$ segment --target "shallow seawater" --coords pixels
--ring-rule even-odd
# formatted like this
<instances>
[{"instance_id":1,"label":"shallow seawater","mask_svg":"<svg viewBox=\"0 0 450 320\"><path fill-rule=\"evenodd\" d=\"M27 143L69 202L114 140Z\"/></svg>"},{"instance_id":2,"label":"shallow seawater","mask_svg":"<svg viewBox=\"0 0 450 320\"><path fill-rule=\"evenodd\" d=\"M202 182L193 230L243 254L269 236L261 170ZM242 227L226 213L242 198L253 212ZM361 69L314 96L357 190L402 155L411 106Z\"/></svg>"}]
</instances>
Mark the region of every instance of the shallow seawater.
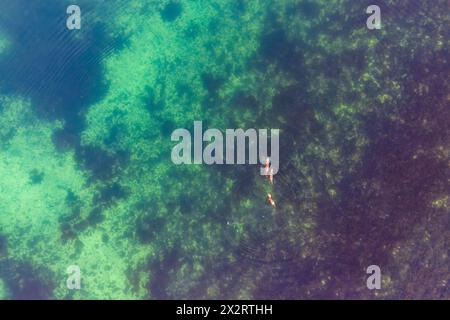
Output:
<instances>
[{"instance_id":1,"label":"shallow seawater","mask_svg":"<svg viewBox=\"0 0 450 320\"><path fill-rule=\"evenodd\" d=\"M386 299L449 298L449 190L450 122L448 70L449 20L447 1L383 1L381 8L381 29L369 30L366 24L369 1L257 0L211 0L79 1L81 28L67 28L69 1L17 0L2 4L0 14L0 299ZM202 121L203 130L216 129L225 136L226 129L279 130L279 170L271 181L259 173L266 159L257 164L174 164L171 156L177 143L170 137L176 129L185 128L193 138L189 159L194 156L194 121ZM368 266L380 266L383 290L369 290L366 285ZM73 279L73 266L81 271L80 289L69 288L67 280ZM209 144L200 140L201 151Z\"/></svg>"}]
</instances>

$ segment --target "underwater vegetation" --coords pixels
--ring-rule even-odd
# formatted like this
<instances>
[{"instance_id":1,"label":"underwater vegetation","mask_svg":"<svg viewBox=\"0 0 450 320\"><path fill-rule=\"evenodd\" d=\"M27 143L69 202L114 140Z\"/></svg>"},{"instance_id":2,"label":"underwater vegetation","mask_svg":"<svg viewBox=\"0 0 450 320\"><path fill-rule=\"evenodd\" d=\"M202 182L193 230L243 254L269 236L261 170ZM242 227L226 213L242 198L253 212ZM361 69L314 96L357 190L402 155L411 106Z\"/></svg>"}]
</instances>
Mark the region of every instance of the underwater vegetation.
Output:
<instances>
[{"instance_id":1,"label":"underwater vegetation","mask_svg":"<svg viewBox=\"0 0 450 320\"><path fill-rule=\"evenodd\" d=\"M2 34L0 34L0 53L1 53L6 50L8 46L8 42L4 35Z\"/></svg>"},{"instance_id":2,"label":"underwater vegetation","mask_svg":"<svg viewBox=\"0 0 450 320\"><path fill-rule=\"evenodd\" d=\"M450 298L450 170L449 11L447 1L378 1L382 14L382 29L368 30L365 10L373 1L316 0L214 0L78 1L84 19L80 30L65 29L65 9L70 2L16 0L0 11L0 299L282 299L345 298L384 299ZM271 186L259 173L259 166L173 165L171 133L178 128L191 128L195 120L210 128L280 128L280 169ZM379 264L382 272L382 291L366 289L366 267ZM81 268L81 290L68 290L66 269L73 264ZM266 195L270 192L278 202L275 210L267 203Z\"/></svg>"}]
</instances>

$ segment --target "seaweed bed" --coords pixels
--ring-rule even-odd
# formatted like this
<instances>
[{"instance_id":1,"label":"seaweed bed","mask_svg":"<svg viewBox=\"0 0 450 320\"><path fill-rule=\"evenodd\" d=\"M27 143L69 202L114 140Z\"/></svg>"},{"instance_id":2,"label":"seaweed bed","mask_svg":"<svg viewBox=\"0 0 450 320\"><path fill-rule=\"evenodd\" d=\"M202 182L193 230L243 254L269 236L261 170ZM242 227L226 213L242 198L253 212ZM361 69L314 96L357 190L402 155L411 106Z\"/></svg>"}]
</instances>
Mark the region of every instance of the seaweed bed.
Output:
<instances>
[{"instance_id":1,"label":"seaweed bed","mask_svg":"<svg viewBox=\"0 0 450 320\"><path fill-rule=\"evenodd\" d=\"M15 0L0 11L0 299L209 299L416 298L449 299L450 196L449 19L447 1L378 1L382 14L382 29L368 30L365 10L371 1L315 0L212 0L80 1L83 22L81 30L72 31L65 28L67 0L56 2ZM280 128L280 170L271 191L279 204L275 212L264 199L268 187L255 166L175 166L170 160L172 130L192 127L193 120L202 120L209 128ZM374 263L382 269L382 290L367 290L365 269ZM82 290L66 289L67 269L71 264L81 267Z\"/></svg>"}]
</instances>

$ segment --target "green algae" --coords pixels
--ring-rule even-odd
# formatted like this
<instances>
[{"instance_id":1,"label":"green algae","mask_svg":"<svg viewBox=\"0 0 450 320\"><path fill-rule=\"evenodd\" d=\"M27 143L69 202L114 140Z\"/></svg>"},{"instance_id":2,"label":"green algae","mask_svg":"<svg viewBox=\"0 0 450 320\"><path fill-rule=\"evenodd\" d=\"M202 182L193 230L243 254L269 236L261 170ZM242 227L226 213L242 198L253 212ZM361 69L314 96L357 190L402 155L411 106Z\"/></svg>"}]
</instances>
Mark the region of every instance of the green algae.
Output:
<instances>
[{"instance_id":1,"label":"green algae","mask_svg":"<svg viewBox=\"0 0 450 320\"><path fill-rule=\"evenodd\" d=\"M54 149L51 137L52 132L61 124L42 123L36 121L30 109L30 104L22 99L18 98L2 97L1 101L2 107L2 138L7 140L1 151L1 173L3 178L1 184L1 213L0 217L3 234L8 238L8 258L30 261L37 265L53 266L53 271L57 272L55 263L64 259L65 250L59 244L59 230L58 217L60 213L67 210L64 201L67 191L83 192L83 176L76 171L76 164L70 154L66 156L59 155ZM35 184L30 181L29 173L35 169L46 174L46 178L42 180L40 184ZM47 245L56 250L44 250Z\"/></svg>"},{"instance_id":2,"label":"green algae","mask_svg":"<svg viewBox=\"0 0 450 320\"><path fill-rule=\"evenodd\" d=\"M388 289L375 297L397 297L405 282L415 283L409 266L414 260L415 247L426 258L418 271L425 276L435 260L440 271L426 279L438 287L432 294L442 296L443 284L448 274L448 256L444 256L446 229L426 230L418 221L433 206L440 226L447 218L438 186L425 189L421 211L395 202L390 192L408 202L401 183L390 182L380 168L391 170L385 162L404 164L392 151L377 157L375 147L391 143L385 136L374 135L367 123L388 124L397 137L408 136L407 120L416 123L422 134L442 128L431 112L411 117L408 104L426 93L432 81L428 61L421 61L426 80L417 84L406 63L400 65L396 57L432 57L432 52L447 47L441 25L431 38L411 19L404 22L409 31L370 33L363 24L344 29L363 8L340 1L257 1L234 3L226 1L148 1L104 9L116 18L105 27L112 38L126 38L123 48L108 53L102 62L107 90L103 97L84 111L85 126L81 134L81 147L109 159L126 158L111 168L111 175L96 177L96 171L79 163L74 150L57 151L51 137L66 123L39 119L25 97L2 96L0 100L0 191L0 233L7 241L7 257L0 256L0 262L32 263L43 286L50 288L49 297L82 299L205 298L249 298L372 297L359 283L358 271L378 258L388 267L383 284ZM188 128L194 120L207 119L209 128L281 127L286 158L273 186L257 174L259 168L235 169L196 166L178 167L170 162L170 132L176 128ZM428 163L440 169L449 145L436 146L428 140L413 150L420 159L422 147L440 156ZM68 291L65 285L67 266L78 265L82 273L82 290ZM266 193L272 192L279 206L278 213L266 204ZM0 281L0 298L11 297L8 281ZM409 232L419 239L431 232L434 236L416 246L413 239L403 235ZM406 295L421 297L428 295L411 284ZM433 104L446 116L442 97L437 93ZM333 281L337 274L338 280L353 279L339 288ZM433 255L426 250L431 241L438 244ZM401 22L389 16L385 24L395 26ZM400 43L398 50L386 45L387 40ZM406 139L397 143L396 149L410 142ZM400 181L415 173L411 169ZM330 17L345 17L330 23ZM394 241L383 235L396 234ZM377 227L367 232L366 224ZM432 9L424 4L424 14ZM315 269L324 261L327 267ZM15 277L25 277L20 271Z\"/></svg>"},{"instance_id":3,"label":"green algae","mask_svg":"<svg viewBox=\"0 0 450 320\"><path fill-rule=\"evenodd\" d=\"M129 47L110 57L105 62L106 78L109 82L109 89L105 99L89 109L86 119L88 125L82 136L82 143L102 148L111 153L124 150L130 154L126 169L114 176L118 183L129 191L130 197L117 203L122 210L113 209L106 213L106 223L111 219L123 230L119 233L131 232L142 219L164 219L163 227L143 246L133 245L147 253L137 264L145 264L150 255L154 256L150 261L158 261L165 252L175 250L179 256L191 256L191 262L176 261L180 264L180 272L174 275L174 283L179 283L166 294L174 296L189 292L204 272L203 265L219 259L223 252L221 240L228 231L223 225L227 218L225 199L231 193L231 180L224 177L215 177L215 173L203 168L173 168L169 158L160 159L170 153L172 143L160 127L169 120L172 128L182 127L195 119L200 119L207 116L204 103L209 94L204 82L206 72L214 78L230 78L229 71L241 69L255 51L262 19L255 19L259 7L248 13L249 19L237 21L225 4L218 7L187 1L183 6L183 14L169 24L157 14L143 13L149 27L138 25L138 31L131 34ZM186 39L183 34L195 24L196 39ZM103 142L115 127L120 128L112 141L107 146ZM148 199L143 208L157 208L149 213L147 209L136 210L136 206L142 206L143 199ZM217 35L213 39L209 35L211 23L217 30ZM217 179L217 188L211 189L206 182ZM168 176L177 177L177 183L164 183ZM132 30L134 22L126 20L126 31ZM223 117L216 117L216 122L211 118L211 124L221 124ZM151 278L163 276L150 274L150 284L159 280ZM162 70L167 70L162 79L160 74ZM218 55L224 59L217 63ZM152 230L143 229L147 234ZM136 15L129 13L125 17ZM217 18L220 11L222 18Z\"/></svg>"},{"instance_id":4,"label":"green algae","mask_svg":"<svg viewBox=\"0 0 450 320\"><path fill-rule=\"evenodd\" d=\"M153 130L160 121L158 109L154 110L154 106L162 106L164 119L170 118L173 127L183 127L188 121L208 117L211 124L221 126L229 107L227 103L233 99L237 90L251 92L264 75L261 71L238 73L247 59L256 53L258 40L261 35L263 18L259 20L252 19L250 25L226 22L227 15L222 13L226 23L219 20L215 11L209 19L208 7L197 8L192 20L197 21L197 32L208 27L213 22L218 26L214 29L222 31L213 40L199 33L194 42L181 38L168 26L160 22L157 14L154 19L147 17L149 27L137 37L134 32L128 48L109 58L106 64L107 79L111 79L107 96L102 102L90 109L87 115L87 129L83 133L83 142L104 148L103 142L111 130L111 125L119 127L122 134L115 135L115 141L106 146L108 153L123 150L130 152L130 160L126 170L126 180L122 182L137 199L129 198L126 207L132 207L143 198L148 198L152 206L158 207L158 215L166 217L167 231L160 235L165 241L156 248L164 253L181 240L179 230L185 230L182 235L184 241L179 255L189 255L206 263L220 258L221 246L218 241L228 229L207 222L214 211L221 210L216 206L232 195L230 187L222 191L202 188L212 177L210 170L196 168L175 170L173 174L179 177L179 183L168 186L166 190L162 190L164 177L166 177L171 164L158 162L159 154L165 149L170 150L170 144ZM209 93L204 82L204 70L208 70L210 79L221 79L224 90L216 92L222 102L214 105L216 115L200 109ZM181 282L170 296L176 296L188 292L187 282L195 283L203 272L193 272L196 263L183 263L179 268L184 277L175 275L174 284ZM242 225L241 219L252 219L245 224L258 224L260 210L251 208L244 210L234 207L235 216L224 216L224 220L233 220L233 225ZM172 201L179 202L179 194L187 193L184 197L197 206L189 215L188 220L184 219L180 207L175 207L172 212L166 212ZM136 215L135 211L115 214L118 222ZM190 92L190 101L180 94L178 82L184 83L185 91ZM223 47L226 47L225 61L215 62ZM263 103L270 106L274 92L268 92ZM150 105L145 105L147 89L152 87ZM153 75L160 69L167 71L162 79ZM301 225L292 224L292 235L302 229ZM257 208L263 207L264 199L254 201ZM242 46L238 39L244 34L246 46ZM177 58L183 61L182 65L169 61ZM216 185L226 185L225 179L221 178ZM241 120L237 124L244 127L250 125ZM162 33L166 42L157 42ZM188 16L190 7L186 6L184 16ZM253 18L261 9L253 9ZM116 99L120 99L122 105L117 105ZM223 5L220 11L227 13ZM217 109L223 111L217 117ZM280 82L292 83L291 79ZM127 32L132 28L127 23ZM214 47L214 52L209 52L210 47ZM182 16L176 21L181 24ZM255 43L254 49L248 44ZM186 225L193 225L186 230ZM164 65L172 67L167 70ZM250 50L247 54L243 49ZM179 24L178 29L184 28Z\"/></svg>"},{"instance_id":5,"label":"green algae","mask_svg":"<svg viewBox=\"0 0 450 320\"><path fill-rule=\"evenodd\" d=\"M51 271L54 276L50 285L56 298L66 298L70 296L65 286L66 268L70 265L79 265L83 273L83 290L74 294L72 298L96 299L103 298L138 298L135 294L126 291L126 273L128 266L126 262L133 261L131 256L128 260L123 244L118 247L113 238L106 242L103 236L115 228L105 223L104 227L94 230L89 230L68 241L62 241L61 219L73 209L73 203L67 198L76 198L76 204L80 215L87 216L92 208L93 189L87 185L88 174L79 169L72 152L57 153L52 142L52 133L62 124L37 121L30 109L30 104L19 98L1 97L2 111L1 123L2 131L2 138L8 137L8 145L4 144L1 154L2 163L0 171L3 177L10 176L10 180L2 179L1 216L2 234L8 239L8 260L32 262L34 266L41 266ZM38 171L42 173L42 180L37 184L30 180L29 171Z\"/></svg>"},{"instance_id":6,"label":"green algae","mask_svg":"<svg viewBox=\"0 0 450 320\"><path fill-rule=\"evenodd\" d=\"M9 42L7 38L1 30L0 31L0 54L4 53L10 45Z\"/></svg>"},{"instance_id":7,"label":"green algae","mask_svg":"<svg viewBox=\"0 0 450 320\"><path fill-rule=\"evenodd\" d=\"M9 293L7 287L6 287L4 282L1 278L0 280L0 298L1 300L5 300L9 298Z\"/></svg>"}]
</instances>

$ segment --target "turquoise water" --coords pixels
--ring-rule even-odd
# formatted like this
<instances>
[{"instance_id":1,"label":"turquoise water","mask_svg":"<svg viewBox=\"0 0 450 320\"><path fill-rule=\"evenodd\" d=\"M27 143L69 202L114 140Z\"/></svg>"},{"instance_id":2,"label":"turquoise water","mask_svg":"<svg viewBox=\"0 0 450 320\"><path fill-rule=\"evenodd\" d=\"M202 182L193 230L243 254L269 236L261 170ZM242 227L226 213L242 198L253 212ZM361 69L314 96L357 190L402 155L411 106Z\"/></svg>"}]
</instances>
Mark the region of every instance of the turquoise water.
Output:
<instances>
[{"instance_id":1,"label":"turquoise water","mask_svg":"<svg viewBox=\"0 0 450 320\"><path fill-rule=\"evenodd\" d=\"M81 9L81 30L69 30L66 25L68 1L33 1L17 0L2 4L0 18L0 299L250 299L449 298L449 154L449 15L446 1L380 1L382 29L368 30L365 11L372 1L218 0L76 1ZM271 184L261 176L257 165L173 165L171 133L178 128L193 130L193 121L202 121L205 128L280 129L280 170ZM380 265L383 290L367 290L367 266ZM68 267L76 265L82 273L80 290L67 289ZM276 200L276 209L267 202L268 192Z\"/></svg>"}]
</instances>

